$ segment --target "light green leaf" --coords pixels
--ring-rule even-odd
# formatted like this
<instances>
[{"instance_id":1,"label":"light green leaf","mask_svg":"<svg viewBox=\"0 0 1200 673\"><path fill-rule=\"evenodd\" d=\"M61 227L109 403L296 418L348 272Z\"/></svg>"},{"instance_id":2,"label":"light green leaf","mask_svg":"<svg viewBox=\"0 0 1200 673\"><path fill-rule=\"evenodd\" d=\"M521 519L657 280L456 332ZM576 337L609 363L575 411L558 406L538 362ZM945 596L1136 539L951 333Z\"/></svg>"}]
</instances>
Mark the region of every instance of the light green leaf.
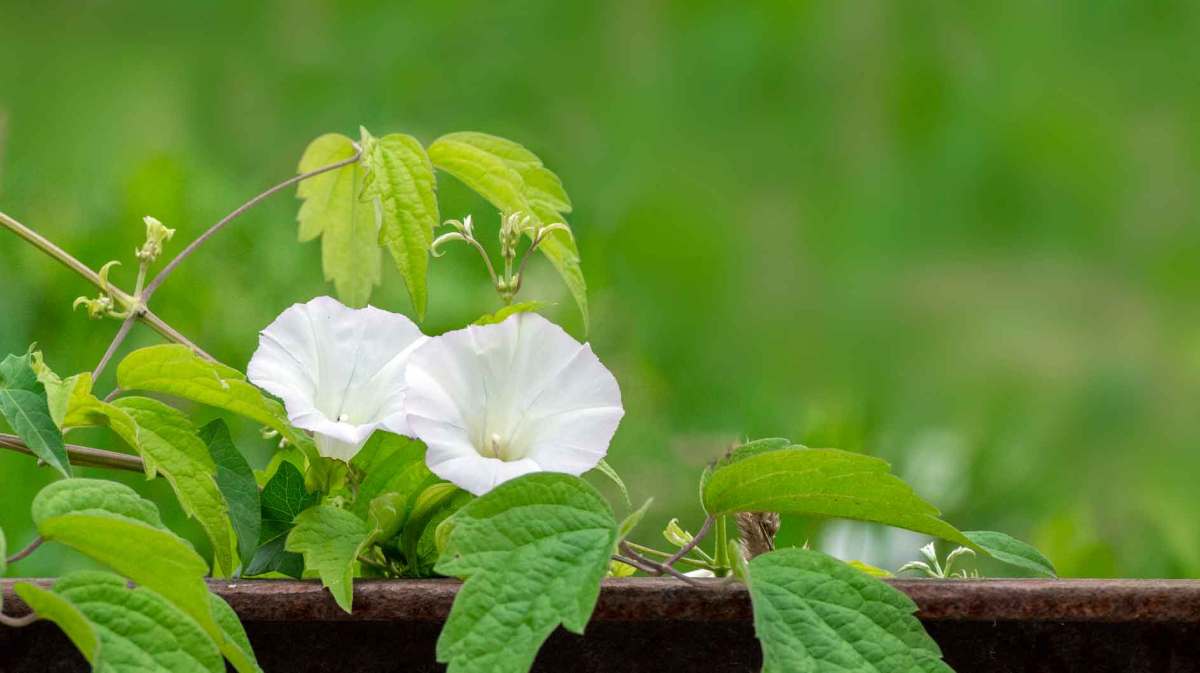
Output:
<instances>
[{"instance_id":1,"label":"light green leaf","mask_svg":"<svg viewBox=\"0 0 1200 673\"><path fill-rule=\"evenodd\" d=\"M237 614L227 602L219 596L209 593L211 610L214 618L223 635L223 644L226 649L240 652L243 661L257 668L257 660L244 628Z\"/></svg>"},{"instance_id":2,"label":"light green leaf","mask_svg":"<svg viewBox=\"0 0 1200 673\"><path fill-rule=\"evenodd\" d=\"M352 611L354 571L358 556L366 545L371 531L367 523L350 512L322 504L302 512L295 520L295 526L287 537L286 551L303 554L306 569L317 572L324 586L328 588L341 608L348 613Z\"/></svg>"},{"instance_id":3,"label":"light green leaf","mask_svg":"<svg viewBox=\"0 0 1200 673\"><path fill-rule=\"evenodd\" d=\"M70 476L71 472L63 436L51 413L45 387L38 379L32 367L32 357L29 352L22 356L10 354L0 364L0 413L16 433L39 459L66 477Z\"/></svg>"},{"instance_id":4,"label":"light green leaf","mask_svg":"<svg viewBox=\"0 0 1200 673\"><path fill-rule=\"evenodd\" d=\"M963 534L977 545L985 550L994 558L1009 565L1029 571L1040 576L1053 578L1058 576L1052 563L1034 547L1001 532L989 531L967 531Z\"/></svg>"},{"instance_id":5,"label":"light green leaf","mask_svg":"<svg viewBox=\"0 0 1200 673\"><path fill-rule=\"evenodd\" d=\"M82 373L62 379L44 363L41 352L35 351L31 354L33 359L32 366L38 379L43 385L46 391L50 414L55 423L59 428L63 427L65 415L73 402L90 395L93 383L91 373Z\"/></svg>"},{"instance_id":6,"label":"light green leaf","mask_svg":"<svg viewBox=\"0 0 1200 673\"><path fill-rule=\"evenodd\" d=\"M812 449L801 447L767 449L759 446L745 456L735 454L714 469L704 483L702 496L705 509L714 516L740 512L775 512L794 515L843 518L873 522L925 533L977 549L976 545L951 525L941 520L937 509L914 493L908 485L890 472L887 461L865 455L832 449Z\"/></svg>"},{"instance_id":7,"label":"light green leaf","mask_svg":"<svg viewBox=\"0 0 1200 673\"><path fill-rule=\"evenodd\" d=\"M3 576L7 570L7 552L6 539L2 528L0 528L0 576ZM3 605L2 595L0 595L0 609Z\"/></svg>"},{"instance_id":8,"label":"light green leaf","mask_svg":"<svg viewBox=\"0 0 1200 673\"><path fill-rule=\"evenodd\" d=\"M903 593L820 552L788 548L758 556L748 563L748 578L756 632L763 649L763 673L870 671L874 673L953 673L941 660L940 650L913 615L917 606Z\"/></svg>"},{"instance_id":9,"label":"light green leaf","mask_svg":"<svg viewBox=\"0 0 1200 673\"><path fill-rule=\"evenodd\" d=\"M420 142L410 135L392 134L376 139L362 128L363 162L366 170L360 198L375 202L381 215L380 243L387 247L405 281L409 296L419 321L424 321L427 302L427 276L431 246L439 219L435 179L431 162Z\"/></svg>"},{"instance_id":10,"label":"light green leaf","mask_svg":"<svg viewBox=\"0 0 1200 673\"><path fill-rule=\"evenodd\" d=\"M544 167L540 159L521 145L499 137L476 132L461 132L444 135L429 146L428 153L434 166L452 175L504 212L525 212L541 224L566 223L564 215L571 211L571 204L557 176ZM588 323L588 308L585 283L575 242L569 232L555 231L538 247L560 274L580 309L586 327Z\"/></svg>"},{"instance_id":11,"label":"light green leaf","mask_svg":"<svg viewBox=\"0 0 1200 673\"><path fill-rule=\"evenodd\" d=\"M208 569L204 561L185 540L156 524L158 518L147 516L147 506L135 502L141 497L123 484L87 479L70 479L53 483L38 493L32 505L33 518L43 538L69 546L103 564L136 583L156 592L193 618L219 644L221 651L241 673L258 672L258 666L239 649L228 643L212 613L208 591L203 578Z\"/></svg>"},{"instance_id":12,"label":"light green leaf","mask_svg":"<svg viewBox=\"0 0 1200 673\"><path fill-rule=\"evenodd\" d=\"M357 465L362 466L371 461L363 470L366 475L363 479L353 506L353 511L361 517L365 517L371 501L380 495L387 493L398 493L406 495L408 499L401 516L402 521L406 519L416 499L424 489L442 481L428 470L425 461L426 446L419 441L377 430L359 455L369 452Z\"/></svg>"},{"instance_id":13,"label":"light green leaf","mask_svg":"<svg viewBox=\"0 0 1200 673\"><path fill-rule=\"evenodd\" d=\"M619 525L619 537L622 541L629 536L641 521L648 510L653 503L653 498L650 498L639 508L628 515Z\"/></svg>"},{"instance_id":14,"label":"light green leaf","mask_svg":"<svg viewBox=\"0 0 1200 673\"><path fill-rule=\"evenodd\" d=\"M632 506L632 502L629 493L628 489L622 479L616 471L606 460L601 459L595 469L606 477L616 485L622 496L627 506Z\"/></svg>"},{"instance_id":15,"label":"light green leaf","mask_svg":"<svg viewBox=\"0 0 1200 673\"><path fill-rule=\"evenodd\" d=\"M158 671L174 673L222 673L225 669L218 647L196 621L151 590L145 587L129 588L121 577L106 572L80 571L63 577L48 591L29 584L20 584L15 590L42 616L59 624L92 665L94 671L106 673L122 673L126 671Z\"/></svg>"},{"instance_id":16,"label":"light green leaf","mask_svg":"<svg viewBox=\"0 0 1200 673\"><path fill-rule=\"evenodd\" d=\"M261 509L259 492L254 473L245 458L234 444L228 428L223 420L217 418L200 429L199 436L208 448L209 453L217 467L216 482L228 505L230 518L237 540L237 552L243 568L248 565L258 547L261 525Z\"/></svg>"},{"instance_id":17,"label":"light green leaf","mask_svg":"<svg viewBox=\"0 0 1200 673\"><path fill-rule=\"evenodd\" d=\"M547 302L535 301L527 301L513 304L503 307L494 313L486 314L474 321L473 325L488 325L501 323L510 316L522 313L531 312L536 312L547 305Z\"/></svg>"},{"instance_id":18,"label":"light green leaf","mask_svg":"<svg viewBox=\"0 0 1200 673\"><path fill-rule=\"evenodd\" d=\"M276 430L291 443L311 455L315 455L311 438L290 425L282 404L265 396L258 388L249 383L241 372L225 365L204 360L182 345L166 344L139 349L129 354L120 364L117 371L118 385L125 391L140 390L167 394L226 410Z\"/></svg>"},{"instance_id":19,"label":"light green leaf","mask_svg":"<svg viewBox=\"0 0 1200 673\"><path fill-rule=\"evenodd\" d=\"M379 246L380 220L375 204L363 202L358 198L365 172L361 161L306 179L298 184L297 196L304 201L299 211L299 240L304 243L321 235L322 263L325 280L334 282L338 296L345 304L354 307L366 306L374 287L380 284L382 251ZM353 141L344 135L331 133L320 136L308 145L299 163L298 172L304 173L351 158L356 152Z\"/></svg>"},{"instance_id":20,"label":"light green leaf","mask_svg":"<svg viewBox=\"0 0 1200 673\"><path fill-rule=\"evenodd\" d=\"M148 477L160 472L171 485L184 512L198 520L211 541L215 560L213 574L231 574L234 568L234 540L228 504L217 483L217 466L189 419L183 413L156 400L142 397L124 397L110 405L129 415L137 427L134 447L145 461Z\"/></svg>"},{"instance_id":21,"label":"light green leaf","mask_svg":"<svg viewBox=\"0 0 1200 673\"><path fill-rule=\"evenodd\" d=\"M285 542L296 517L302 512L316 504L320 498L319 494L306 491L304 477L294 465L288 462L282 462L275 474L264 487L261 494L261 527L259 547L243 574L251 576L277 572L300 579L303 569L303 558L299 555L285 550Z\"/></svg>"},{"instance_id":22,"label":"light green leaf","mask_svg":"<svg viewBox=\"0 0 1200 673\"><path fill-rule=\"evenodd\" d=\"M554 473L533 473L505 483L466 505L440 527L447 532L445 549L437 565L437 572L465 579L437 644L437 660L449 664L449 673L520 673L528 671L541 644L560 623L568 630L581 635L598 598L600 580L604 577L619 537L611 509L596 490L578 477Z\"/></svg>"}]
</instances>

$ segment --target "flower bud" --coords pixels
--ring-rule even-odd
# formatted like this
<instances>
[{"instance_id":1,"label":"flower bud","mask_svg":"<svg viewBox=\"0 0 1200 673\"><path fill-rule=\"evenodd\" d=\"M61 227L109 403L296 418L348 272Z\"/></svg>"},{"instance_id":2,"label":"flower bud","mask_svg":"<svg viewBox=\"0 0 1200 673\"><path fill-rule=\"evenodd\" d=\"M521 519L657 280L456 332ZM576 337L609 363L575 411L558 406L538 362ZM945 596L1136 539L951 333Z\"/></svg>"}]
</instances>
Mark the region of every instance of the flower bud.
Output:
<instances>
[{"instance_id":1,"label":"flower bud","mask_svg":"<svg viewBox=\"0 0 1200 673\"><path fill-rule=\"evenodd\" d=\"M663 532L664 538L670 543L678 547L682 547L691 543L694 536L690 533L684 530L679 524L678 519L672 518Z\"/></svg>"},{"instance_id":2,"label":"flower bud","mask_svg":"<svg viewBox=\"0 0 1200 673\"><path fill-rule=\"evenodd\" d=\"M158 220L151 216L142 218L146 226L146 238L144 244L134 252L138 260L144 263L149 263L154 261L161 255L164 243L173 237L175 230L166 227Z\"/></svg>"}]
</instances>

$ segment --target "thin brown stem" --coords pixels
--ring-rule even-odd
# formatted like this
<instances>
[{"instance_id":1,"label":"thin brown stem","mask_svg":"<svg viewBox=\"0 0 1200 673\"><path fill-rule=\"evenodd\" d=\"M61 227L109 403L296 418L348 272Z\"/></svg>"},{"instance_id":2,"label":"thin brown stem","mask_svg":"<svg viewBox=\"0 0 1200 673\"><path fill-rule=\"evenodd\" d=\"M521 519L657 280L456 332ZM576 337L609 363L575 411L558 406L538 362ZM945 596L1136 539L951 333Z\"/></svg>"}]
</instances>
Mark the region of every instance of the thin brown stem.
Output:
<instances>
[{"instance_id":1,"label":"thin brown stem","mask_svg":"<svg viewBox=\"0 0 1200 673\"><path fill-rule=\"evenodd\" d=\"M664 559L670 558L672 554L659 550L632 542L626 541L626 543L633 549L644 555L648 554L660 557ZM675 562L699 568L711 570L715 568L705 560L688 557L680 557Z\"/></svg>"},{"instance_id":2,"label":"thin brown stem","mask_svg":"<svg viewBox=\"0 0 1200 673\"><path fill-rule=\"evenodd\" d=\"M202 358L212 362L217 362L217 360L164 321L148 308L144 307L138 318L168 340L185 346Z\"/></svg>"},{"instance_id":3,"label":"thin brown stem","mask_svg":"<svg viewBox=\"0 0 1200 673\"><path fill-rule=\"evenodd\" d=\"M144 463L138 456L71 444L67 444L66 448L69 458L69 462L73 465L85 467L96 467L139 472L144 472ZM30 448L18 436L6 434L0 434L0 447L18 452L36 456Z\"/></svg>"},{"instance_id":4,"label":"thin brown stem","mask_svg":"<svg viewBox=\"0 0 1200 673\"><path fill-rule=\"evenodd\" d=\"M134 313L123 320L119 329L99 362L92 373L92 377L93 381L97 380L109 362L115 354L131 330L134 323L137 320L138 314Z\"/></svg>"},{"instance_id":5,"label":"thin brown stem","mask_svg":"<svg viewBox=\"0 0 1200 673\"><path fill-rule=\"evenodd\" d=\"M16 628L26 627L41 618L35 613L31 612L20 617L13 617L0 613L0 625Z\"/></svg>"},{"instance_id":6,"label":"thin brown stem","mask_svg":"<svg viewBox=\"0 0 1200 673\"><path fill-rule=\"evenodd\" d=\"M27 557L39 548L45 540L39 536L33 539L28 545L7 559L6 562L11 564L21 560Z\"/></svg>"},{"instance_id":7,"label":"thin brown stem","mask_svg":"<svg viewBox=\"0 0 1200 673\"><path fill-rule=\"evenodd\" d=\"M636 562L636 564L630 564L654 575L668 574L689 584L696 584L695 580L670 566L647 558L639 554L630 547L628 543L622 542L620 546L625 557ZM651 569L646 570L647 567Z\"/></svg>"},{"instance_id":8,"label":"thin brown stem","mask_svg":"<svg viewBox=\"0 0 1200 673\"><path fill-rule=\"evenodd\" d=\"M361 158L362 149L356 145L355 155L345 160L294 176L272 187L252 198L227 215L195 239L168 263L148 284L142 296L142 302L147 302L172 272L187 258L191 255L205 242L235 219L268 197L296 183L323 173L338 169L356 162Z\"/></svg>"},{"instance_id":9,"label":"thin brown stem","mask_svg":"<svg viewBox=\"0 0 1200 673\"><path fill-rule=\"evenodd\" d=\"M133 297L117 288L108 285L100 278L98 273L44 237L5 213L0 212L0 223L45 253L86 279L97 288L108 292L125 306L131 306L134 302Z\"/></svg>"},{"instance_id":10,"label":"thin brown stem","mask_svg":"<svg viewBox=\"0 0 1200 673\"><path fill-rule=\"evenodd\" d=\"M701 527L689 542L681 547L676 553L662 563L669 567L673 565L685 556L705 538L714 524L715 518L710 515L705 520Z\"/></svg>"}]
</instances>

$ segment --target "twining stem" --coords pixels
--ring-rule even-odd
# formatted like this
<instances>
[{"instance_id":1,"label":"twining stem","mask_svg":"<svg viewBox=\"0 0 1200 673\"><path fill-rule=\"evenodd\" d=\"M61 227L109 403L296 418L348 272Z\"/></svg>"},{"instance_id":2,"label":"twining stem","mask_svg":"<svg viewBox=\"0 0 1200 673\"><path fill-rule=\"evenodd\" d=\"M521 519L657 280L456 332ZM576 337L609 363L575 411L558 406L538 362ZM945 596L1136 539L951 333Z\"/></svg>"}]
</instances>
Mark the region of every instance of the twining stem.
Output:
<instances>
[{"instance_id":1,"label":"twining stem","mask_svg":"<svg viewBox=\"0 0 1200 673\"><path fill-rule=\"evenodd\" d=\"M144 472L144 463L138 456L71 444L67 444L66 448L71 465L87 467L95 467L115 469L139 472ZM36 455L18 436L6 434L0 434L0 447L30 455Z\"/></svg>"},{"instance_id":2,"label":"twining stem","mask_svg":"<svg viewBox=\"0 0 1200 673\"><path fill-rule=\"evenodd\" d=\"M664 559L670 558L672 554L639 544L627 541L628 546L644 555L651 555L658 556ZM698 568L713 570L716 567L704 560L688 557L682 557L675 560L675 562Z\"/></svg>"},{"instance_id":3,"label":"twining stem","mask_svg":"<svg viewBox=\"0 0 1200 673\"><path fill-rule=\"evenodd\" d=\"M44 540L41 536L37 536L27 546L10 557L5 561L10 565L27 557L39 548L43 544Z\"/></svg>"},{"instance_id":4,"label":"twining stem","mask_svg":"<svg viewBox=\"0 0 1200 673\"><path fill-rule=\"evenodd\" d=\"M92 372L92 381L97 380L109 362L114 356L122 343L131 330L133 325L137 318L137 313L132 313L125 318L101 359Z\"/></svg>"},{"instance_id":5,"label":"twining stem","mask_svg":"<svg viewBox=\"0 0 1200 673\"><path fill-rule=\"evenodd\" d=\"M665 565L670 566L679 561L702 541L708 534L714 523L714 517L710 515L706 517L701 527L688 543L684 545L673 555L664 562Z\"/></svg>"},{"instance_id":6,"label":"twining stem","mask_svg":"<svg viewBox=\"0 0 1200 673\"><path fill-rule=\"evenodd\" d=\"M197 250L201 245L235 219L263 200L281 190L306 179L353 164L361 158L362 148L355 144L356 153L352 157L311 171L294 176L268 189L252 198L227 215L195 239L168 263L150 282L141 296L142 302L146 303L168 277L183 261Z\"/></svg>"},{"instance_id":7,"label":"twining stem","mask_svg":"<svg viewBox=\"0 0 1200 673\"><path fill-rule=\"evenodd\" d=\"M623 541L619 546L624 555L614 555L614 559L633 566L649 574L655 575L668 574L690 584L695 583L694 579L669 566L647 558L637 553L628 543Z\"/></svg>"}]
</instances>

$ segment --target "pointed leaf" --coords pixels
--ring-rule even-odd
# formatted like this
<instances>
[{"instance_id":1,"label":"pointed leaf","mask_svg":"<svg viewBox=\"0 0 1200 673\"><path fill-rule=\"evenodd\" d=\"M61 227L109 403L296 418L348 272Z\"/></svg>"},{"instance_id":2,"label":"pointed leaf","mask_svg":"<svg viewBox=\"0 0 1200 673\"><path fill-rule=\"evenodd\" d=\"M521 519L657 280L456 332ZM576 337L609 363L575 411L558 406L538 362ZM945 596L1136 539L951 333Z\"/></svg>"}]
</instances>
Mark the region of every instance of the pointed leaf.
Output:
<instances>
[{"instance_id":1,"label":"pointed leaf","mask_svg":"<svg viewBox=\"0 0 1200 673\"><path fill-rule=\"evenodd\" d=\"M964 535L999 561L1031 572L1040 576L1052 578L1057 577L1056 571L1052 563L1034 547L1003 533L992 531L965 531Z\"/></svg>"},{"instance_id":2,"label":"pointed leaf","mask_svg":"<svg viewBox=\"0 0 1200 673\"><path fill-rule=\"evenodd\" d=\"M937 509L914 493L908 485L890 472L887 461L865 455L832 449L812 449L800 447L756 451L719 464L708 476L703 487L703 504L710 514L723 515L738 512L775 512L795 515L845 518L879 523L933 535L978 550L978 546L951 525L941 520Z\"/></svg>"},{"instance_id":3,"label":"pointed leaf","mask_svg":"<svg viewBox=\"0 0 1200 673\"><path fill-rule=\"evenodd\" d=\"M286 551L303 554L306 569L315 571L334 597L339 606L348 613L352 612L353 592L353 578L358 556L367 543L371 531L366 522L348 511L324 505L304 510L295 520L295 526L287 536Z\"/></svg>"},{"instance_id":4,"label":"pointed leaf","mask_svg":"<svg viewBox=\"0 0 1200 673\"><path fill-rule=\"evenodd\" d=\"M8 355L0 364L0 413L16 433L39 459L66 477L70 476L71 472L65 445L61 431L52 416L45 387L38 379L32 367L32 356L28 353L22 356Z\"/></svg>"},{"instance_id":5,"label":"pointed leaf","mask_svg":"<svg viewBox=\"0 0 1200 673\"><path fill-rule=\"evenodd\" d=\"M63 577L48 591L30 584L19 584L15 590L40 615L59 624L92 665L95 671L116 673L133 670L190 673L222 673L225 669L218 647L198 623L153 591L144 587L129 588L121 577L106 572L80 571Z\"/></svg>"},{"instance_id":6,"label":"pointed leaf","mask_svg":"<svg viewBox=\"0 0 1200 673\"><path fill-rule=\"evenodd\" d=\"M253 471L244 457L234 444L228 428L223 420L217 419L200 428L199 436L208 448L210 456L217 465L216 482L228 505L230 518L237 540L237 552L243 568L250 562L258 546L261 526L261 511L259 491Z\"/></svg>"},{"instance_id":7,"label":"pointed leaf","mask_svg":"<svg viewBox=\"0 0 1200 673\"><path fill-rule=\"evenodd\" d=\"M302 243L321 235L323 269L325 280L334 282L338 296L346 304L353 307L366 306L374 287L381 282L380 215L373 203L364 203L358 198L365 173L360 161L343 167L309 178L298 184L297 196L305 201L299 211L299 238ZM309 144L299 164L298 173L304 173L349 159L357 153L353 141L344 135L331 133L319 137Z\"/></svg>"},{"instance_id":8,"label":"pointed leaf","mask_svg":"<svg viewBox=\"0 0 1200 673\"><path fill-rule=\"evenodd\" d=\"M286 551L285 546L287 535L292 529L295 518L302 512L316 504L320 497L318 493L311 493L306 490L304 477L294 465L288 462L282 462L275 474L264 487L261 494L261 527L259 547L243 574L253 576L276 571L299 579L303 569L303 558L298 554Z\"/></svg>"},{"instance_id":9,"label":"pointed leaf","mask_svg":"<svg viewBox=\"0 0 1200 673\"><path fill-rule=\"evenodd\" d=\"M619 538L611 509L595 489L577 477L547 472L531 474L505 483L466 505L438 528L446 531L445 547L436 571L465 579L437 644L437 661L449 664L449 673L520 673L528 671L541 644L560 623L569 631L581 634L594 608L600 586Z\"/></svg>"},{"instance_id":10,"label":"pointed leaf","mask_svg":"<svg viewBox=\"0 0 1200 673\"><path fill-rule=\"evenodd\" d=\"M953 673L942 661L940 650L913 615L917 607L904 593L821 552L788 548L758 556L748 563L748 578L756 633L763 647L763 673L870 671L874 673Z\"/></svg>"},{"instance_id":11,"label":"pointed leaf","mask_svg":"<svg viewBox=\"0 0 1200 673\"><path fill-rule=\"evenodd\" d=\"M410 135L392 134L375 139L363 128L364 164L366 168L361 195L363 199L377 203L381 217L380 241L389 251L406 284L410 299L419 321L424 320L427 302L427 276L431 246L439 219L435 179L431 162L420 142Z\"/></svg>"}]
</instances>

